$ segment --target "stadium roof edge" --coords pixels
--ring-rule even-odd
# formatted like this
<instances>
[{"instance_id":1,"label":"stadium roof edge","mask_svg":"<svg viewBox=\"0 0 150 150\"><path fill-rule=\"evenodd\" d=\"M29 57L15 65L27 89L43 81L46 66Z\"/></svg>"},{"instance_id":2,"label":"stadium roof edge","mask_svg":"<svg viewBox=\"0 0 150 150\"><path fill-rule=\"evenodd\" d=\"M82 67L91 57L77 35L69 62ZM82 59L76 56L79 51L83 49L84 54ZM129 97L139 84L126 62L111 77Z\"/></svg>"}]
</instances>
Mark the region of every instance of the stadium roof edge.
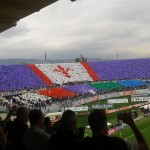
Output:
<instances>
[{"instance_id":1,"label":"stadium roof edge","mask_svg":"<svg viewBox=\"0 0 150 150\"><path fill-rule=\"evenodd\" d=\"M54 3L59 0L12 0L3 0L1 1L0 2L0 33L13 27L16 26L18 21L23 18L34 13L39 11L43 8Z\"/></svg>"}]
</instances>

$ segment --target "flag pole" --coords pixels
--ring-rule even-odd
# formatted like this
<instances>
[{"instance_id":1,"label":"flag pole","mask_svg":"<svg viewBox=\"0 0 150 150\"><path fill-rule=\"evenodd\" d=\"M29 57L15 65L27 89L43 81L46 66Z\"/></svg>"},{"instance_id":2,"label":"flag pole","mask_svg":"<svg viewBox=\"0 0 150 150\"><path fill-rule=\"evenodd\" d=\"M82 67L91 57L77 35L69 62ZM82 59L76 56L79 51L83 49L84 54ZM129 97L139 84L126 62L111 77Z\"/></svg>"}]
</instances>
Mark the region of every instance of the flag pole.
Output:
<instances>
[{"instance_id":1,"label":"flag pole","mask_svg":"<svg viewBox=\"0 0 150 150\"><path fill-rule=\"evenodd\" d=\"M45 52L45 64L46 62L46 50Z\"/></svg>"}]
</instances>

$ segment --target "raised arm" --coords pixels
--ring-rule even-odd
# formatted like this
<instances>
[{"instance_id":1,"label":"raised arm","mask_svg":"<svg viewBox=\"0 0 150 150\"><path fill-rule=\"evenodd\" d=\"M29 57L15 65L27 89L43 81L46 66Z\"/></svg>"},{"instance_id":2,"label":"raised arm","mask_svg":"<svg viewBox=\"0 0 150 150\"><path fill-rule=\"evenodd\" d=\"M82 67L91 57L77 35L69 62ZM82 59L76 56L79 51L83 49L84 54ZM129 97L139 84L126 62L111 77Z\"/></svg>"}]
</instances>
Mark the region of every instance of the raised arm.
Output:
<instances>
[{"instance_id":1,"label":"raised arm","mask_svg":"<svg viewBox=\"0 0 150 150\"><path fill-rule=\"evenodd\" d=\"M133 132L135 135L138 145L138 150L148 150L149 148L148 144L140 131L137 127L132 117L131 111L127 112L124 112L122 119L124 123L128 124L131 128Z\"/></svg>"}]
</instances>

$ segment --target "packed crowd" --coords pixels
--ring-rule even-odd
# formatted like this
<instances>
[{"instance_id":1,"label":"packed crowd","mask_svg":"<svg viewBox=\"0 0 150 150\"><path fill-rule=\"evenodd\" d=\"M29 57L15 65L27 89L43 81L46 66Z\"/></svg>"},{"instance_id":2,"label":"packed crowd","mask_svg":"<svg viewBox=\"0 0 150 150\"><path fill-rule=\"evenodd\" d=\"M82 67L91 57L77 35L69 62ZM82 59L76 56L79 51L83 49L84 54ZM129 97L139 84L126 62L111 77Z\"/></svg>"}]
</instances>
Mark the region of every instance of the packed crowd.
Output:
<instances>
[{"instance_id":1,"label":"packed crowd","mask_svg":"<svg viewBox=\"0 0 150 150\"><path fill-rule=\"evenodd\" d=\"M89 63L92 68L97 74L100 80L112 81L115 80L122 80L139 79L150 79L150 67L149 69L150 64L150 60L149 58L147 59L138 59L120 60L105 61L95 62L89 62Z\"/></svg>"},{"instance_id":2,"label":"packed crowd","mask_svg":"<svg viewBox=\"0 0 150 150\"><path fill-rule=\"evenodd\" d=\"M133 60L118 60L108 61L92 62L81 64L83 63L71 63L49 64L33 64L25 65L27 64L13 65L0 65L0 92L9 91L13 91L27 89L37 89L47 87L52 87L56 85L63 85L69 83L81 82L104 81L118 81L122 80L143 79L150 79L150 71L149 67L150 63L150 59L135 59Z\"/></svg>"},{"instance_id":3,"label":"packed crowd","mask_svg":"<svg viewBox=\"0 0 150 150\"><path fill-rule=\"evenodd\" d=\"M49 112L50 112L49 106L50 108L51 104L54 104L59 105L58 107L63 104L64 104L66 100L72 101L72 104L78 105L79 101L85 99L95 96L106 94L113 92L118 92L132 90L145 89L150 85L145 82L137 80L125 80L127 81L113 82L97 82L89 84L85 83L79 84L75 84L64 85L60 87L53 87L41 90L32 90L33 92L30 91L23 94L16 94L14 97L13 95L1 97L0 100L0 106L2 106L8 108L14 105L21 107L21 106L25 106L34 109L32 108L37 108L44 109L44 111Z\"/></svg>"},{"instance_id":4,"label":"packed crowd","mask_svg":"<svg viewBox=\"0 0 150 150\"><path fill-rule=\"evenodd\" d=\"M67 150L72 149L76 150L79 149L96 149L96 150L100 149L111 150L109 149L116 150L148 150L149 146L141 133L136 126L131 114L131 111L127 112L124 112L122 119L124 123L128 124L131 128L137 140L137 143L132 142L122 139L118 137L110 137L107 132L107 119L105 110L96 109L91 112L88 117L88 123L92 131L92 135L90 138L89 136L85 137L85 127L77 127L77 115L74 111L68 110L64 111L60 120L56 124L52 125L49 118L44 116L40 109L34 109L30 110L25 107L20 107L17 111L16 118L13 120L11 120L11 114L13 110L8 113L7 117L3 120L1 118L0 141L0 149L3 150L49 150L54 149L58 150L63 149ZM29 118L29 123L27 122Z\"/></svg>"},{"instance_id":5,"label":"packed crowd","mask_svg":"<svg viewBox=\"0 0 150 150\"><path fill-rule=\"evenodd\" d=\"M9 98L5 99L4 98L0 100L0 106L1 106L6 109L6 111L10 110L13 106L20 107L26 107L30 109L36 109L34 108L40 109L45 113L50 111L49 108L51 107L52 103L52 101L50 97L47 97L43 95L41 95L37 93L26 93L24 94L20 94L16 96L9 96Z\"/></svg>"},{"instance_id":6,"label":"packed crowd","mask_svg":"<svg viewBox=\"0 0 150 150\"><path fill-rule=\"evenodd\" d=\"M24 64L19 64L21 65L0 65L0 90L1 92L5 91L9 91L25 89L35 89L40 87L44 87L47 86L43 83L42 79L39 78L28 66Z\"/></svg>"}]
</instances>

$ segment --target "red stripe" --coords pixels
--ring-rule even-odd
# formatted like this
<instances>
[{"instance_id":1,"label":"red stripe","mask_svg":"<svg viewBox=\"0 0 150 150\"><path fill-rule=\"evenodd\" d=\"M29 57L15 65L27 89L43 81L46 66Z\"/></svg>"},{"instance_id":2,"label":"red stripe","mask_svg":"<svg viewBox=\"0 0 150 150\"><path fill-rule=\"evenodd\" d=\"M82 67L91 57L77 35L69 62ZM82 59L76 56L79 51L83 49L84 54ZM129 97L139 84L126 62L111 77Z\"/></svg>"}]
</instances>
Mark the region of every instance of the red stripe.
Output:
<instances>
[{"instance_id":1,"label":"red stripe","mask_svg":"<svg viewBox=\"0 0 150 150\"><path fill-rule=\"evenodd\" d=\"M82 64L83 66L87 71L90 76L93 80L94 81L99 81L99 78L97 74L96 73L87 62L81 62L81 66Z\"/></svg>"},{"instance_id":2,"label":"red stripe","mask_svg":"<svg viewBox=\"0 0 150 150\"><path fill-rule=\"evenodd\" d=\"M49 86L51 86L53 83L41 70L33 64L29 64L28 66L40 77L43 81L43 82Z\"/></svg>"}]
</instances>

